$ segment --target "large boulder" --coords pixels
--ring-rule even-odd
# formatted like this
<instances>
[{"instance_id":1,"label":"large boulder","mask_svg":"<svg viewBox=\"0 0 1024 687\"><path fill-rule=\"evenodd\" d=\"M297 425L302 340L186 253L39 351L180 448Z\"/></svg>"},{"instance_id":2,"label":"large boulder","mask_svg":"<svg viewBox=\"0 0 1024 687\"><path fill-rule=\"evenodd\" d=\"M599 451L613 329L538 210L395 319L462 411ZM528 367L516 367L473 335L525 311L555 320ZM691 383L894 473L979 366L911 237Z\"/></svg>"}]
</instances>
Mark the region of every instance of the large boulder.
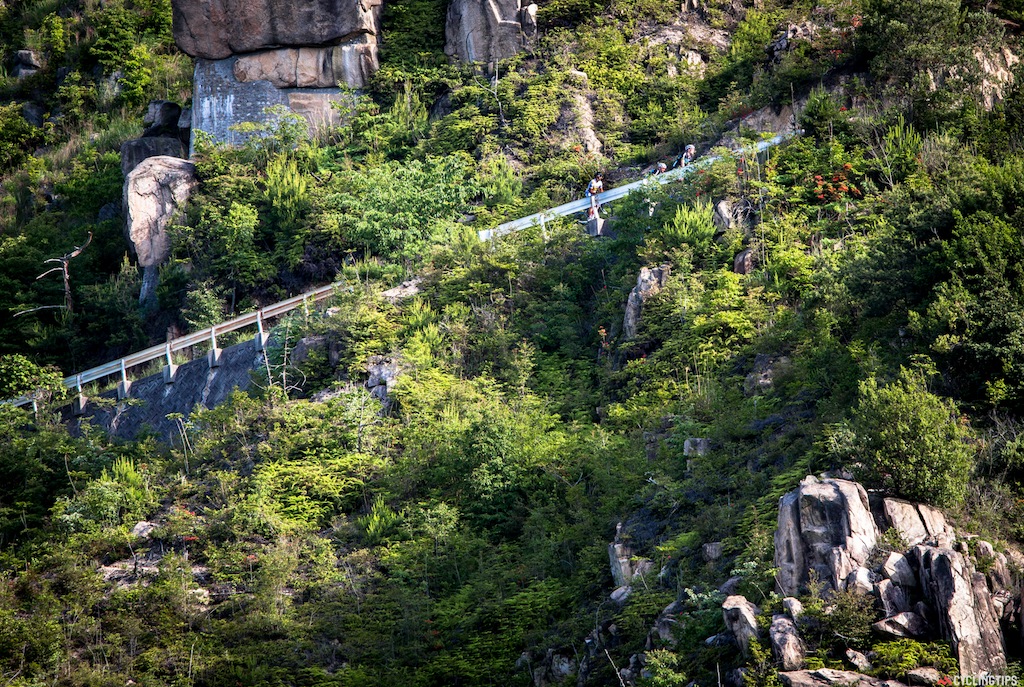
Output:
<instances>
[{"instance_id":1,"label":"large boulder","mask_svg":"<svg viewBox=\"0 0 1024 687\"><path fill-rule=\"evenodd\" d=\"M217 60L234 55L284 47L303 47L336 45L361 36L376 36L379 30L382 0L300 0L293 2L278 0L172 0L174 39L181 50L194 57Z\"/></svg>"},{"instance_id":2,"label":"large boulder","mask_svg":"<svg viewBox=\"0 0 1024 687\"><path fill-rule=\"evenodd\" d=\"M785 671L778 673L784 687L906 687L901 683L895 680L885 680L850 671L844 671L826 668L815 670Z\"/></svg>"},{"instance_id":3,"label":"large boulder","mask_svg":"<svg viewBox=\"0 0 1024 687\"><path fill-rule=\"evenodd\" d=\"M724 622L729 631L735 638L744 657L749 655L750 641L757 638L758 630L756 617L760 610L742 595L734 595L726 598L722 605Z\"/></svg>"},{"instance_id":4,"label":"large boulder","mask_svg":"<svg viewBox=\"0 0 1024 687\"><path fill-rule=\"evenodd\" d=\"M463 63L475 62L488 64L513 56L523 49L536 34L537 4L530 4L524 7L519 0L452 0L447 10L445 53Z\"/></svg>"},{"instance_id":5,"label":"large boulder","mask_svg":"<svg viewBox=\"0 0 1024 687\"><path fill-rule=\"evenodd\" d=\"M917 545L913 550L922 586L931 605L937 612L941 632L952 644L962 675L977 675L985 673L1000 674L1006 672L1005 650L998 616L993 605L984 574L975 571L969 559L951 549Z\"/></svg>"},{"instance_id":6,"label":"large boulder","mask_svg":"<svg viewBox=\"0 0 1024 687\"><path fill-rule=\"evenodd\" d=\"M21 79L35 74L42 66L40 61L35 52L31 50L24 49L16 51L14 58L14 63L13 76L18 79Z\"/></svg>"},{"instance_id":7,"label":"large boulder","mask_svg":"<svg viewBox=\"0 0 1024 687\"><path fill-rule=\"evenodd\" d=\"M795 595L809 581L809 571L814 570L820 580L837 590L843 589L850 574L864 565L875 546L878 534L864 488L855 482L838 479L821 480L809 475L800 484L798 489L783 496L779 505L778 527L775 536L775 566L780 569L776 579L783 595Z\"/></svg>"},{"instance_id":8,"label":"large boulder","mask_svg":"<svg viewBox=\"0 0 1024 687\"><path fill-rule=\"evenodd\" d=\"M873 624L871 629L882 635L897 638L920 638L926 636L930 629L926 621L917 613L910 611L906 611L886 618Z\"/></svg>"},{"instance_id":9,"label":"large boulder","mask_svg":"<svg viewBox=\"0 0 1024 687\"><path fill-rule=\"evenodd\" d=\"M639 326L641 313L644 302L661 291L666 284L670 273L670 265L666 264L657 267L643 267L638 275L637 284L631 291L628 298L624 315L623 326L623 336L627 339L635 337Z\"/></svg>"},{"instance_id":10,"label":"large boulder","mask_svg":"<svg viewBox=\"0 0 1024 687\"><path fill-rule=\"evenodd\" d=\"M169 257L171 248L167 227L184 206L190 194L197 184L194 165L190 161L168 156L157 156L146 159L127 175L123 190L123 201L126 218L125 233L131 249L143 271L143 281L140 302L146 303L155 293L159 265Z\"/></svg>"},{"instance_id":11,"label":"large boulder","mask_svg":"<svg viewBox=\"0 0 1024 687\"><path fill-rule=\"evenodd\" d=\"M235 70L236 64L252 56L233 56L222 60L197 59L194 77L194 106L191 111L193 131L203 131L215 142L235 145L244 143L251 134L239 130L235 125L244 122L258 122L273 130L285 115L298 114L304 118L309 130L318 131L341 124L340 106L343 111L354 108L354 99L349 90L340 88L279 88L265 78L241 82ZM240 70L242 78L253 78L256 70L266 68L265 64ZM363 69L365 62L358 59L353 61L353 68ZM343 46L334 48L335 53Z\"/></svg>"},{"instance_id":12,"label":"large boulder","mask_svg":"<svg viewBox=\"0 0 1024 687\"><path fill-rule=\"evenodd\" d=\"M236 123L255 122L273 127L282 110L303 116L313 132L342 123L337 104L342 103L345 110L352 99L348 89L363 89L378 66L378 45L382 0L302 0L293 3L276 0L173 0L174 35L179 48L196 58L191 128L205 133L216 143L241 144L251 135L233 130Z\"/></svg>"},{"instance_id":13,"label":"large boulder","mask_svg":"<svg viewBox=\"0 0 1024 687\"><path fill-rule=\"evenodd\" d=\"M799 637L794 621L785 615L774 615L769 631L769 635L773 652L783 670L797 670L803 667L805 656L805 650L802 642Z\"/></svg>"},{"instance_id":14,"label":"large boulder","mask_svg":"<svg viewBox=\"0 0 1024 687\"><path fill-rule=\"evenodd\" d=\"M158 100L149 102L146 114L143 119L143 123L146 127L143 137L157 136L178 136L179 130L179 122L182 112L182 106L172 101Z\"/></svg>"}]
</instances>

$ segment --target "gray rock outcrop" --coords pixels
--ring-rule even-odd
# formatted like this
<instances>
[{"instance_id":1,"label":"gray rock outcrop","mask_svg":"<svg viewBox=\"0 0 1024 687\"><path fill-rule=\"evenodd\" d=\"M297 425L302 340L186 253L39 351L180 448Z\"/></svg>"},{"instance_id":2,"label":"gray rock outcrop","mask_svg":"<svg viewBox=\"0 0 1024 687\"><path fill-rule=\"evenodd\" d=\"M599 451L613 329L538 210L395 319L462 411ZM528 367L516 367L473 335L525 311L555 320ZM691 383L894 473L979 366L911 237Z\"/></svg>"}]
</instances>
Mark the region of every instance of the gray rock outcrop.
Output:
<instances>
[{"instance_id":1,"label":"gray rock outcrop","mask_svg":"<svg viewBox=\"0 0 1024 687\"><path fill-rule=\"evenodd\" d=\"M631 290L626 305L623 323L623 336L627 339L634 338L637 334L644 302L661 291L667 283L671 268L667 263L658 267L643 267L639 273L636 286Z\"/></svg>"},{"instance_id":2,"label":"gray rock outcrop","mask_svg":"<svg viewBox=\"0 0 1024 687\"><path fill-rule=\"evenodd\" d=\"M756 639L758 632L756 617L760 610L754 604L741 595L734 595L726 598L722 605L724 622L729 631L735 638L744 656L748 656L751 639Z\"/></svg>"},{"instance_id":3,"label":"gray rock outcrop","mask_svg":"<svg viewBox=\"0 0 1024 687\"><path fill-rule=\"evenodd\" d=\"M785 671L778 673L784 687L905 687L901 682L894 680L885 680L850 671L844 671L826 668L815 670Z\"/></svg>"},{"instance_id":4,"label":"gray rock outcrop","mask_svg":"<svg viewBox=\"0 0 1024 687\"><path fill-rule=\"evenodd\" d=\"M792 619L784 615L774 615L769 631L769 636L773 653L779 662L782 669L790 671L802 669L805 659L805 649L797 631L796 625Z\"/></svg>"},{"instance_id":5,"label":"gray rock outcrop","mask_svg":"<svg viewBox=\"0 0 1024 687\"><path fill-rule=\"evenodd\" d=\"M926 621L917 613L910 611L906 611L886 618L873 624L872 629L877 633L894 638L920 638L926 636L930 629Z\"/></svg>"},{"instance_id":6,"label":"gray rock outcrop","mask_svg":"<svg viewBox=\"0 0 1024 687\"><path fill-rule=\"evenodd\" d=\"M722 199L715 206L714 213L712 219L715 226L718 232L723 232L737 225L736 209L732 202L726 199Z\"/></svg>"},{"instance_id":7,"label":"gray rock outcrop","mask_svg":"<svg viewBox=\"0 0 1024 687\"><path fill-rule=\"evenodd\" d=\"M764 354L756 354L753 369L746 377L744 381L744 393L748 396L752 396L770 391L773 387L777 377L790 369L792 360L787 356L775 356Z\"/></svg>"},{"instance_id":8,"label":"gray rock outcrop","mask_svg":"<svg viewBox=\"0 0 1024 687\"><path fill-rule=\"evenodd\" d=\"M488 64L513 56L523 49L536 34L537 4L522 5L520 0L452 0L447 10L445 53L463 63L475 62Z\"/></svg>"},{"instance_id":9,"label":"gray rock outcrop","mask_svg":"<svg viewBox=\"0 0 1024 687\"><path fill-rule=\"evenodd\" d=\"M691 437L684 440L683 452L685 456L703 456L707 454L710 449L710 438Z\"/></svg>"},{"instance_id":10,"label":"gray rock outcrop","mask_svg":"<svg viewBox=\"0 0 1024 687\"><path fill-rule=\"evenodd\" d=\"M14 58L13 76L19 80L37 73L42 66L35 52L31 50L24 49L16 51Z\"/></svg>"},{"instance_id":11,"label":"gray rock outcrop","mask_svg":"<svg viewBox=\"0 0 1024 687\"><path fill-rule=\"evenodd\" d=\"M365 386L372 396L381 401L385 412L390 409L391 403L389 396L399 378L404 373L405 369L400 360L389 356L371 356L367 362L367 370L368 376Z\"/></svg>"},{"instance_id":12,"label":"gray rock outcrop","mask_svg":"<svg viewBox=\"0 0 1024 687\"><path fill-rule=\"evenodd\" d=\"M365 42L325 47L284 48L250 54L239 57L233 66L234 77L241 83L267 81L277 88L332 88L343 84L353 88L364 88L379 67L376 44L365 40Z\"/></svg>"},{"instance_id":13,"label":"gray rock outcrop","mask_svg":"<svg viewBox=\"0 0 1024 687\"><path fill-rule=\"evenodd\" d=\"M182 112L181 106L173 101L159 100L148 103L147 112L143 119L143 123L146 127L143 137L155 136L177 136L179 132L179 122Z\"/></svg>"},{"instance_id":14,"label":"gray rock outcrop","mask_svg":"<svg viewBox=\"0 0 1024 687\"><path fill-rule=\"evenodd\" d=\"M753 270L753 250L748 248L743 250L736 255L734 259L733 271L738 274L745 275L750 274Z\"/></svg>"},{"instance_id":15,"label":"gray rock outcrop","mask_svg":"<svg viewBox=\"0 0 1024 687\"><path fill-rule=\"evenodd\" d=\"M139 302L146 302L154 295L159 267L170 255L171 245L167 227L182 208L196 185L195 168L191 162L178 158L166 156L159 156L146 159L127 175L123 190L123 202L126 218L125 233L131 249L143 271L143 284Z\"/></svg>"},{"instance_id":16,"label":"gray rock outcrop","mask_svg":"<svg viewBox=\"0 0 1024 687\"><path fill-rule=\"evenodd\" d=\"M775 564L779 571L777 579L780 590L784 595L794 595L808 582L810 570L816 571L818 579L836 589L844 588L846 579L855 569L864 565L876 544L877 533L866 492L862 486L852 481L831 479L823 480L808 475L798 489L783 496L779 505L778 526L775 536Z\"/></svg>"},{"instance_id":17,"label":"gray rock outcrop","mask_svg":"<svg viewBox=\"0 0 1024 687\"><path fill-rule=\"evenodd\" d=\"M998 674L1007 669L1000 621L1014 605L1004 590L1006 559L985 541L972 541L974 553L985 561L989 575L977 571L965 543L959 543L941 511L926 505L890 498L869 499L863 487L850 480L808 477L780 500L775 546L778 587L786 595L805 588L812 572L831 589L875 595L886 616L871 627L876 633L890 637L928 638L938 634L950 642L963 675ZM907 552L891 551L880 558L871 556L885 529L893 529L910 548Z\"/></svg>"},{"instance_id":18,"label":"gray rock outcrop","mask_svg":"<svg viewBox=\"0 0 1024 687\"><path fill-rule=\"evenodd\" d=\"M193 57L215 60L223 59L235 54L249 53L272 48L337 45L362 35L377 36L382 5L381 0L301 0L290 2L282 0L173 0L173 36L179 48Z\"/></svg>"},{"instance_id":19,"label":"gray rock outcrop","mask_svg":"<svg viewBox=\"0 0 1024 687\"><path fill-rule=\"evenodd\" d=\"M985 673L999 674L1006 671L1005 650L998 617L992 603L984 574L975 571L969 560L958 552L950 549L919 545L913 549L922 585L930 602L937 612L941 631L951 642L963 674L974 675Z\"/></svg>"}]
</instances>

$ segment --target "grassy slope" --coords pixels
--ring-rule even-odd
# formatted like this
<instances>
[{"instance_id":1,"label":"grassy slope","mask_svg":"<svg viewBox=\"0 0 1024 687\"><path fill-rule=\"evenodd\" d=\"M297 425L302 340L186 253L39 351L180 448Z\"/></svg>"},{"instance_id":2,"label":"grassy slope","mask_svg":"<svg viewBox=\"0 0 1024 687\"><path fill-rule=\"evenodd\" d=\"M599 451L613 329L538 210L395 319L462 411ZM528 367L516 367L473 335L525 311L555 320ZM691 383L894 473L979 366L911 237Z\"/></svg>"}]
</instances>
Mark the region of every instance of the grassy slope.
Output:
<instances>
[{"instance_id":1,"label":"grassy slope","mask_svg":"<svg viewBox=\"0 0 1024 687\"><path fill-rule=\"evenodd\" d=\"M603 7L592 25L578 19L587 7L555 2L544 7L548 41L502 80L511 122L504 126L478 80L437 62L438 41L394 43L374 101L363 101L352 129L298 150L211 151L199 160L204 186L187 224L192 246L166 276L162 305L197 326L243 295L270 297L308 282L340 275L353 286L324 318L281 326L286 340L319 333L332 344L287 373L277 366L267 392L194 415L183 448L161 447L151 440L116 446L92 431L73 439L55 422L3 410L0 450L4 585L0 627L0 665L15 684L388 685L527 684L549 647L573 657L594 626L618 628L590 681L606 685L644 643L652 619L671 599L683 599L678 643L656 676L667 684L686 677L711 683L740 659L703 639L722 630L714 587L740 569L744 593L770 607L771 539L777 498L806 473L870 459L889 412L918 414L932 392L962 404L923 429L940 435L955 424L972 466L933 487L965 527L1007 540L1018 538L1018 459L1021 208L1020 89L991 115L956 97L964 83L933 93L916 91L897 70L913 68L883 47L901 7L829 5L811 15L845 29L770 67L762 51L776 22L811 11L800 5L737 15L711 5L708 20L734 33L733 49L714 57L707 79L665 78L664 55L625 40L664 9L636 5ZM911 122L849 109L850 101L816 94L802 113L809 136L764 160L727 160L664 195L620 203L615 241L589 241L572 222L523 233L493 247L474 246L459 218L471 202L482 222L566 196L601 161L559 144L559 111L567 83L595 99L607 151L619 162L643 159L707 122L710 136L729 115L788 93L788 80L858 68L873 69L875 94L910 105ZM621 520L635 549L666 571L618 609L611 602L606 545ZM672 265L667 288L647 304L637 340L621 338L622 306L642 264ZM359 385L371 355L397 356L405 368L387 416ZM393 307L375 297L375 279L392 280L411 269L426 276L422 296ZM726 197L753 211L747 222L716 236L706 200ZM911 398L877 404L859 383L899 379L901 366L922 371L905 377ZM785 358L771 388L752 395L743 388L759 354ZM397 23L439 14L437 3L401 3L390 8ZM911 452L898 459L943 476L946 453ZM682 442L693 435L712 438L712 452L688 464ZM732 256L746 245L758 256L752 275L732 274ZM447 90L452 113L427 122L424 105ZM134 539L127 532L141 518L160 525L148 539ZM707 564L700 545L722 540L725 557ZM332 385L337 397L316 403L302 398ZM843 648L820 641L821 660L834 660ZM918 59L936 61L934 46L922 40ZM770 680L770 666L752 665L756 679ZM629 79L615 81L623 65L636 66ZM111 292L131 294L132 275ZM100 147L89 164L108 167ZM948 6L927 6L948 20Z\"/></svg>"}]
</instances>

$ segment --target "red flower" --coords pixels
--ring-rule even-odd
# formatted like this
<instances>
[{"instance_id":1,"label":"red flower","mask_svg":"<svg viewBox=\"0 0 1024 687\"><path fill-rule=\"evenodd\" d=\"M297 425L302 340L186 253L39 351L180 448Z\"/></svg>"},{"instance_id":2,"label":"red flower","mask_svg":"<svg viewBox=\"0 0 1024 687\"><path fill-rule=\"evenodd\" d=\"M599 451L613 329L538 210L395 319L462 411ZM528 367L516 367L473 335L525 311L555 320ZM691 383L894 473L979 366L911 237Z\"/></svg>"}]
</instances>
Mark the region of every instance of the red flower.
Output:
<instances>
[{"instance_id":1,"label":"red flower","mask_svg":"<svg viewBox=\"0 0 1024 687\"><path fill-rule=\"evenodd\" d=\"M842 112L848 111L847 110L847 108L845 106L842 106L838 109Z\"/></svg>"}]
</instances>

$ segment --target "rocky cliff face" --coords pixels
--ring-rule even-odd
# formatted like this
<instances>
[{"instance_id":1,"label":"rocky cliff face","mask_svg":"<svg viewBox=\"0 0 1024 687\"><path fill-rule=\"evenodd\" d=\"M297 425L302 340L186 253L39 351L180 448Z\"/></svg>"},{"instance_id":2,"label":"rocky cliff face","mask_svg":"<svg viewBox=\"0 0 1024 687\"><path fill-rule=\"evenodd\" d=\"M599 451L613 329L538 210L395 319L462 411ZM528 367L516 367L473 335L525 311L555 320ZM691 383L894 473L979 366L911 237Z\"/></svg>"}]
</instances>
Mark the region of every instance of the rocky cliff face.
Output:
<instances>
[{"instance_id":1,"label":"rocky cliff face","mask_svg":"<svg viewBox=\"0 0 1024 687\"><path fill-rule=\"evenodd\" d=\"M523 6L520 0L452 0L448 9L446 27L446 54L463 62L475 62L490 63L513 56L525 47L537 33L537 4Z\"/></svg>"},{"instance_id":2,"label":"rocky cliff face","mask_svg":"<svg viewBox=\"0 0 1024 687\"><path fill-rule=\"evenodd\" d=\"M1015 602L1008 590L1007 559L986 542L967 537L959 538L940 511L932 507L891 498L870 498L862 486L849 480L806 477L797 489L780 498L775 554L779 591L788 597L804 590L812 574L834 591L849 590L875 596L886 617L872 626L882 636L923 638L938 635L950 642L963 675L999 674L1007 670L1001 622L1016 613ZM879 551L884 532L896 532L905 550ZM989 574L980 572L975 559L984 559Z\"/></svg>"},{"instance_id":3,"label":"rocky cliff face","mask_svg":"<svg viewBox=\"0 0 1024 687\"><path fill-rule=\"evenodd\" d=\"M292 3L269 0L246 1L240 0L172 0L175 43L196 60L192 129L207 132L218 142L240 143L240 136L229 129L232 125L247 121L261 122L267 120L266 110L279 104L303 116L312 129L338 122L338 114L331 104L345 98L341 87L362 89L377 68L377 38L380 30L381 0L302 0Z\"/></svg>"}]
</instances>

